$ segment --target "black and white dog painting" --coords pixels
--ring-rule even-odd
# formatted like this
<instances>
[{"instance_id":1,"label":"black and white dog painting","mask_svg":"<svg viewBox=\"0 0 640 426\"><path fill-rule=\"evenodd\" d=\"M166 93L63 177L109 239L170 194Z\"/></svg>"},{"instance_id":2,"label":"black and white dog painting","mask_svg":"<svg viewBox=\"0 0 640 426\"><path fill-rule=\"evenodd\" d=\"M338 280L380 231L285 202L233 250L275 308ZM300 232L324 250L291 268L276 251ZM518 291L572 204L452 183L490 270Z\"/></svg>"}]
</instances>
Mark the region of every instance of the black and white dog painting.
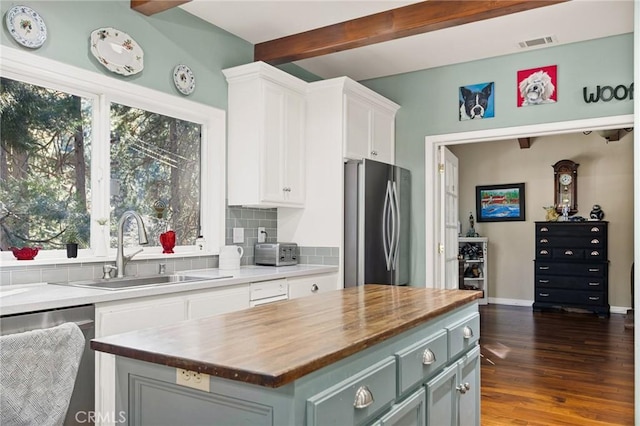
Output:
<instances>
[{"instance_id":1,"label":"black and white dog painting","mask_svg":"<svg viewBox=\"0 0 640 426\"><path fill-rule=\"evenodd\" d=\"M494 82L490 82L460 87L459 94L459 121L465 120L489 118L494 117Z\"/></svg>"}]
</instances>

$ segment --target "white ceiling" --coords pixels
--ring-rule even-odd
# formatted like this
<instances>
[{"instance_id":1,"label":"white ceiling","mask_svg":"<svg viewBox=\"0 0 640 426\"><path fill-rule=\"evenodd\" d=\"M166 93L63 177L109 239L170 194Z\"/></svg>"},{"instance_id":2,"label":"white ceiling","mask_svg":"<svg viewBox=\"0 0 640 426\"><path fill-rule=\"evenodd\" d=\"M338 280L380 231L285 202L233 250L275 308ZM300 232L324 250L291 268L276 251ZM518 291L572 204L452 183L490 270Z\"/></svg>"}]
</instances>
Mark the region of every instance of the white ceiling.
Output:
<instances>
[{"instance_id":1,"label":"white ceiling","mask_svg":"<svg viewBox=\"0 0 640 426\"><path fill-rule=\"evenodd\" d=\"M558 42L550 46L564 44L633 32L633 0L573 0L565 3L549 6L469 24L299 61L295 62L299 66L325 79L340 76L348 76L355 80L362 80L520 52L519 42L551 35ZM179 7L253 44L411 4L417 1L377 1L357 0L329 1L325 0L257 1L231 0L194 0ZM528 48L539 49L547 46Z\"/></svg>"}]
</instances>

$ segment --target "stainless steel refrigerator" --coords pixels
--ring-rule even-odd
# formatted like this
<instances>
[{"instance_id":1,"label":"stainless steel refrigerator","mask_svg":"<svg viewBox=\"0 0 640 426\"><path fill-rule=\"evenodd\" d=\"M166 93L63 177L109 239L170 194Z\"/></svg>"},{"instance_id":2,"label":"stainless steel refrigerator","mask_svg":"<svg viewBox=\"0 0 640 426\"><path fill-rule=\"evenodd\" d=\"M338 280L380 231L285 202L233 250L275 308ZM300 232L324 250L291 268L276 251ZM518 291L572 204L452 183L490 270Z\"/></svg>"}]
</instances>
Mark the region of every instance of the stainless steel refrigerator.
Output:
<instances>
[{"instance_id":1,"label":"stainless steel refrigerator","mask_svg":"<svg viewBox=\"0 0 640 426\"><path fill-rule=\"evenodd\" d=\"M410 207L410 174L408 170L384 163L371 160L345 162L345 242L344 285L350 287L366 284L408 285L410 269L409 251L410 223L409 219Z\"/></svg>"}]
</instances>

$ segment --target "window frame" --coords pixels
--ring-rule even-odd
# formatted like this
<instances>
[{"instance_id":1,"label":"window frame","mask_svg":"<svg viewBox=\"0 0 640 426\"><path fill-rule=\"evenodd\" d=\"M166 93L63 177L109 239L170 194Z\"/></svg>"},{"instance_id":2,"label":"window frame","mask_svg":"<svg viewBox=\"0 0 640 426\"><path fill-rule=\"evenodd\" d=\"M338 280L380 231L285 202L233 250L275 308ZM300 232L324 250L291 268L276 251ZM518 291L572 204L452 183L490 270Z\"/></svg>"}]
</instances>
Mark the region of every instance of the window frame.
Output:
<instances>
[{"instance_id":1,"label":"window frame","mask_svg":"<svg viewBox=\"0 0 640 426\"><path fill-rule=\"evenodd\" d=\"M110 128L110 104L114 102L193 122L201 125L201 218L201 232L207 241L206 252L196 251L195 240L193 245L179 246L174 249L176 256L203 255L218 254L220 246L224 245L226 198L226 111L112 77L4 46L0 46L0 76L69 93L89 99L93 102L92 115L91 200L91 236L90 247L96 247L100 226L95 219L109 216L109 181L110 171L109 150ZM62 259L71 263L79 263L91 261L104 261L106 257L96 257L92 248L81 250L77 259L66 259L65 250L42 250L33 262L37 264L58 263ZM144 252L136 256L137 259L167 258L162 253L162 246L145 248ZM14 259L11 252L5 251L0 253L3 264ZM106 258L111 259L115 254L115 248L110 248Z\"/></svg>"}]
</instances>

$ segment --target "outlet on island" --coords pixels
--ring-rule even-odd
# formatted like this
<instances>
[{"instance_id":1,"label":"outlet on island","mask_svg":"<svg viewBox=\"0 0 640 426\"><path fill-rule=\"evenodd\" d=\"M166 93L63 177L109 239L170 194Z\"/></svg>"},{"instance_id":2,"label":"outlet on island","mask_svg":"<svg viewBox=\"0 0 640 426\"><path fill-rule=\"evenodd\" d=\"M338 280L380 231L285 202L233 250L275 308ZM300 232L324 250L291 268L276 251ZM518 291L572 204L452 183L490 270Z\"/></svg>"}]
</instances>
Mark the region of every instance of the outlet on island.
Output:
<instances>
[{"instance_id":1,"label":"outlet on island","mask_svg":"<svg viewBox=\"0 0 640 426\"><path fill-rule=\"evenodd\" d=\"M210 376L207 374L194 371L177 368L176 371L176 384L208 392L210 391Z\"/></svg>"}]
</instances>

